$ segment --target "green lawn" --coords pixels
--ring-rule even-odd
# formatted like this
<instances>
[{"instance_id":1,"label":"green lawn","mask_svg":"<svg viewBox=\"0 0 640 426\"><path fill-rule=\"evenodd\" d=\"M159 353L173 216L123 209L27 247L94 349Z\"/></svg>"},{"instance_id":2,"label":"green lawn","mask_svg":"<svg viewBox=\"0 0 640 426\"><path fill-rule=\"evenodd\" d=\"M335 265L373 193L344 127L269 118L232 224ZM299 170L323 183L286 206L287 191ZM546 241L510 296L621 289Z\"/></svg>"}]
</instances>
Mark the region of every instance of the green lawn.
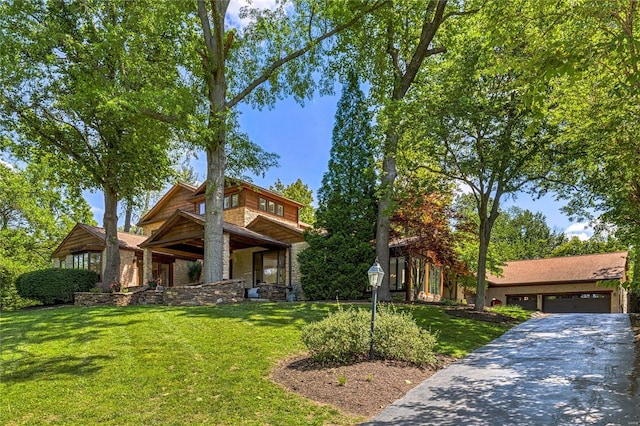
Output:
<instances>
[{"instance_id":1,"label":"green lawn","mask_svg":"<svg viewBox=\"0 0 640 426\"><path fill-rule=\"evenodd\" d=\"M300 327L306 323L320 319L336 307L329 304L286 303L246 304L211 307L174 307L140 306L117 308L93 308L71 307L2 313L0 319L0 424L48 424L175 425L194 424L235 425L291 425L352 424L359 420L342 415L335 409L319 406L284 390L269 380L270 369L279 359L305 350L300 340ZM412 308L419 325L441 332L438 351L460 357L501 335L506 329L492 324L449 317L437 307L419 306Z\"/></svg>"}]
</instances>

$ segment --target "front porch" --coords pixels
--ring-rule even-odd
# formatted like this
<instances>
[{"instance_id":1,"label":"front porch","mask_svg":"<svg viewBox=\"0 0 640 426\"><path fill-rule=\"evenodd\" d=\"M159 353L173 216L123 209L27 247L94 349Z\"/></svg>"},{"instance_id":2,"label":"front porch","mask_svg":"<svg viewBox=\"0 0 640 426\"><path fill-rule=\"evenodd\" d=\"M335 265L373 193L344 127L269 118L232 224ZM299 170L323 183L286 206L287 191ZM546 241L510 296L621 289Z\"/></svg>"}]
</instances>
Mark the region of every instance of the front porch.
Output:
<instances>
[{"instance_id":1,"label":"front porch","mask_svg":"<svg viewBox=\"0 0 640 426\"><path fill-rule=\"evenodd\" d=\"M223 278L227 280L242 280L246 288L251 288L263 283L283 286L291 284L293 256L292 244L235 224L223 222ZM157 260L161 255L170 260L166 269L170 275L166 279L169 288L193 285L199 279L193 280L188 277L189 263L201 261L204 256L204 218L200 215L178 210L140 246L143 250L143 283L158 276Z\"/></svg>"}]
</instances>

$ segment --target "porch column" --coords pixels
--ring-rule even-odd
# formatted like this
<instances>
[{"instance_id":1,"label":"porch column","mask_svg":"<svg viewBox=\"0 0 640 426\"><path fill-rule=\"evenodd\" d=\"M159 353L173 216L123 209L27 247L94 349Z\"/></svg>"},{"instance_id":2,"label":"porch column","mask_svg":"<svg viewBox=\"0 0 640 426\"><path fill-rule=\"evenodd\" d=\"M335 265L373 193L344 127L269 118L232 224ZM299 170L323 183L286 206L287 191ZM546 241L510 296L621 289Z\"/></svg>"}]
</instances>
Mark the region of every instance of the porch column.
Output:
<instances>
[{"instance_id":1,"label":"porch column","mask_svg":"<svg viewBox=\"0 0 640 426\"><path fill-rule=\"evenodd\" d=\"M230 279L229 273L230 247L230 236L228 233L224 233L223 236L223 279Z\"/></svg>"},{"instance_id":2,"label":"porch column","mask_svg":"<svg viewBox=\"0 0 640 426\"><path fill-rule=\"evenodd\" d=\"M144 248L143 255L143 283L140 284L145 286L147 282L153 278L152 271L152 250L149 248Z\"/></svg>"}]
</instances>

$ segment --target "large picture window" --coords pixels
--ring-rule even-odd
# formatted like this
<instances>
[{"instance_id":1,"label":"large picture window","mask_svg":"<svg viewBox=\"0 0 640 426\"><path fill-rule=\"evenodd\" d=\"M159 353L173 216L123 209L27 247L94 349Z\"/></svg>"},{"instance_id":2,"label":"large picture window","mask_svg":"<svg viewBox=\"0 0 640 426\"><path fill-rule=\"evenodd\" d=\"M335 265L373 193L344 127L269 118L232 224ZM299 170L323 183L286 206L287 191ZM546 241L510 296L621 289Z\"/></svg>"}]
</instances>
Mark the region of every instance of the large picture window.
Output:
<instances>
[{"instance_id":1,"label":"large picture window","mask_svg":"<svg viewBox=\"0 0 640 426\"><path fill-rule=\"evenodd\" d=\"M101 252L84 252L73 254L72 269L84 269L91 270L97 273L99 278L101 274Z\"/></svg>"},{"instance_id":2,"label":"large picture window","mask_svg":"<svg viewBox=\"0 0 640 426\"><path fill-rule=\"evenodd\" d=\"M274 250L254 253L254 278L256 283L280 284L284 284L286 279L286 250Z\"/></svg>"}]
</instances>

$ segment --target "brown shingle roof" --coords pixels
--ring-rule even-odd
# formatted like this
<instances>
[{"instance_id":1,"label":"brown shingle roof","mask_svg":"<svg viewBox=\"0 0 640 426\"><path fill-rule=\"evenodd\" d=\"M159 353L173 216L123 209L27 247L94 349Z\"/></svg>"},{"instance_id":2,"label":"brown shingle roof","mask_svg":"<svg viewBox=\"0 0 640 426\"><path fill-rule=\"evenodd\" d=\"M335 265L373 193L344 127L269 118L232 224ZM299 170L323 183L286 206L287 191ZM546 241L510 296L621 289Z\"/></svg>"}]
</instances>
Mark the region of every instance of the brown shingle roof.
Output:
<instances>
[{"instance_id":1,"label":"brown shingle roof","mask_svg":"<svg viewBox=\"0 0 640 426\"><path fill-rule=\"evenodd\" d=\"M127 249L140 250L139 245L149 237L142 235L138 235L122 232L117 232L119 243L119 247L123 249ZM78 224L78 226L97 236L103 241L105 241L105 232L104 228L92 226L84 224Z\"/></svg>"},{"instance_id":2,"label":"brown shingle roof","mask_svg":"<svg viewBox=\"0 0 640 426\"><path fill-rule=\"evenodd\" d=\"M561 257L542 259L514 261L509 262L503 267L502 276L498 277L488 273L487 279L490 285L497 286L527 284L586 282L605 280L620 279L625 276L627 258L628 252L610 253Z\"/></svg>"}]
</instances>

